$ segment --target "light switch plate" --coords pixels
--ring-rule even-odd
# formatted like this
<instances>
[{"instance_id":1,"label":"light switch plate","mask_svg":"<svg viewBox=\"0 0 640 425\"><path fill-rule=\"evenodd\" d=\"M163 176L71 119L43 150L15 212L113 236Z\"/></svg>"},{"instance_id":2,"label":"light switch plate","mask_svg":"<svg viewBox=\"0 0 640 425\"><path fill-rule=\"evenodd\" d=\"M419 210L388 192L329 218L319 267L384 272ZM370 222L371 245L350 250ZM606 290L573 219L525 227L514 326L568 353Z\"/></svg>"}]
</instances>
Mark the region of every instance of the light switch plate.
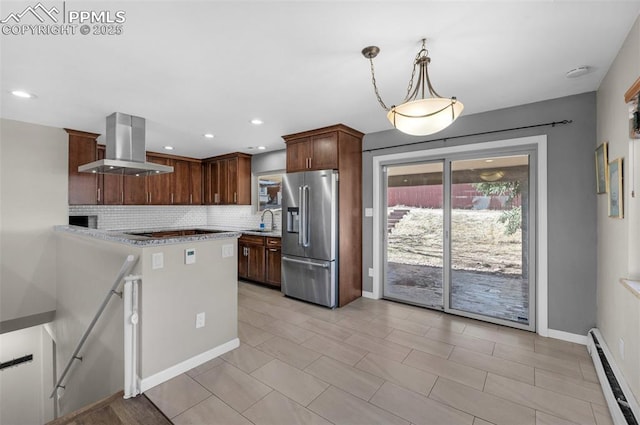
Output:
<instances>
[{"instance_id":1,"label":"light switch plate","mask_svg":"<svg viewBox=\"0 0 640 425\"><path fill-rule=\"evenodd\" d=\"M161 269L164 267L163 260L164 260L162 251L158 253L153 253L152 256L152 269Z\"/></svg>"},{"instance_id":2,"label":"light switch plate","mask_svg":"<svg viewBox=\"0 0 640 425\"><path fill-rule=\"evenodd\" d=\"M233 257L234 255L234 245L228 244L222 246L222 258L226 258Z\"/></svg>"},{"instance_id":3,"label":"light switch plate","mask_svg":"<svg viewBox=\"0 0 640 425\"><path fill-rule=\"evenodd\" d=\"M205 313L203 312L196 314L196 328L201 328L205 326Z\"/></svg>"},{"instance_id":4,"label":"light switch plate","mask_svg":"<svg viewBox=\"0 0 640 425\"><path fill-rule=\"evenodd\" d=\"M196 262L196 253L195 249L191 248L187 249L185 249L185 264L189 265L190 264L195 264Z\"/></svg>"},{"instance_id":5,"label":"light switch plate","mask_svg":"<svg viewBox=\"0 0 640 425\"><path fill-rule=\"evenodd\" d=\"M365 208L365 217L373 217L373 208Z\"/></svg>"},{"instance_id":6,"label":"light switch plate","mask_svg":"<svg viewBox=\"0 0 640 425\"><path fill-rule=\"evenodd\" d=\"M368 275L369 277L373 277L374 275L374 270L373 268L369 268L368 271Z\"/></svg>"}]
</instances>

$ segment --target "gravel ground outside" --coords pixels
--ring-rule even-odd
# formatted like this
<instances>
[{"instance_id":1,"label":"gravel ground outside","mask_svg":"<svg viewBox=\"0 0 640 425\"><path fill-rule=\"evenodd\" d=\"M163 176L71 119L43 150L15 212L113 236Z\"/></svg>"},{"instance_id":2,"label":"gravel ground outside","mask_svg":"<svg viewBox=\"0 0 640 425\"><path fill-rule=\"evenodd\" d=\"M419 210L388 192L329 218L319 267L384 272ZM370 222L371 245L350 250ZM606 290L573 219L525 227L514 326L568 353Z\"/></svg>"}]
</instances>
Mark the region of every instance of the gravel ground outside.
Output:
<instances>
[{"instance_id":1,"label":"gravel ground outside","mask_svg":"<svg viewBox=\"0 0 640 425\"><path fill-rule=\"evenodd\" d=\"M503 274L522 275L521 230L510 236L505 235L505 225L498 221L502 211L486 210L452 210L452 264L454 270L479 271ZM389 235L388 244L388 261L401 264L419 265L443 267L443 211L439 209L410 208L410 212L397 224Z\"/></svg>"}]
</instances>

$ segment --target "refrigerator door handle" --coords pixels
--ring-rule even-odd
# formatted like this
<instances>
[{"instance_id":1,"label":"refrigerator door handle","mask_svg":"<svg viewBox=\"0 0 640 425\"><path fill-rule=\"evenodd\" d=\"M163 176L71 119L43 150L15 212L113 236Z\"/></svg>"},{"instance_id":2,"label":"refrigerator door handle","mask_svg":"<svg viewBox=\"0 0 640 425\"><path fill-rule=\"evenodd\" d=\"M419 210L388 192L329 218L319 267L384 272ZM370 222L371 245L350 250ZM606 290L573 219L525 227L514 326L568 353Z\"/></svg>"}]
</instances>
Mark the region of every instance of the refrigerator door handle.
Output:
<instances>
[{"instance_id":1,"label":"refrigerator door handle","mask_svg":"<svg viewBox=\"0 0 640 425\"><path fill-rule=\"evenodd\" d=\"M331 267L329 262L316 263L316 262L300 260L286 257L282 257L282 261L311 266L318 267L327 268Z\"/></svg>"},{"instance_id":2,"label":"refrigerator door handle","mask_svg":"<svg viewBox=\"0 0 640 425\"><path fill-rule=\"evenodd\" d=\"M298 241L298 245L302 246L303 244L304 217L303 192L303 187L299 185L298 190L298 204L300 209L299 214Z\"/></svg>"},{"instance_id":3,"label":"refrigerator door handle","mask_svg":"<svg viewBox=\"0 0 640 425\"><path fill-rule=\"evenodd\" d=\"M310 189L308 185L303 186L303 202L304 208L302 214L303 222L304 224L303 229L302 246L306 248L309 246L309 195Z\"/></svg>"}]
</instances>

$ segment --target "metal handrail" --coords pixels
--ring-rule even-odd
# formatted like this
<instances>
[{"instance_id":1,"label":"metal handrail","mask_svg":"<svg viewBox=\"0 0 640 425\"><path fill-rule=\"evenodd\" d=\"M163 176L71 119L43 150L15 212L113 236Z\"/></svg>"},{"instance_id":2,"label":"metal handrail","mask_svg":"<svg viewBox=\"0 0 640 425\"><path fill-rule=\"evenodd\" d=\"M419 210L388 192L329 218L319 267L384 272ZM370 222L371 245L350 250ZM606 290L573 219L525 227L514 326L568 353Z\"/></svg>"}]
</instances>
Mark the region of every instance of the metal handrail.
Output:
<instances>
[{"instance_id":1,"label":"metal handrail","mask_svg":"<svg viewBox=\"0 0 640 425\"><path fill-rule=\"evenodd\" d=\"M52 398L55 394L58 388L65 388L61 384L69 371L74 360L82 360L82 357L78 357L78 355L88 337L107 305L112 295L117 294L116 290L127 274L131 271L137 260L137 256L132 255L128 255L121 268L111 288L107 294L91 322L80 339L63 372L57 382L49 398Z\"/></svg>"}]
</instances>

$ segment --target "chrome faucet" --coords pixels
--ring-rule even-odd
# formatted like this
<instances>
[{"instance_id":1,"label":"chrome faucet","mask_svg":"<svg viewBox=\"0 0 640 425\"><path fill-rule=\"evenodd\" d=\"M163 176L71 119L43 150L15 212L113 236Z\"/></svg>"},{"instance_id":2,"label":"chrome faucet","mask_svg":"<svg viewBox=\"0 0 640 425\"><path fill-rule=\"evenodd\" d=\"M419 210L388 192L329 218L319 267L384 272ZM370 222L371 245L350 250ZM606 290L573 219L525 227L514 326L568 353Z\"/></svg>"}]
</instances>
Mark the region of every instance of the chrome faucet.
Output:
<instances>
[{"instance_id":1,"label":"chrome faucet","mask_svg":"<svg viewBox=\"0 0 640 425\"><path fill-rule=\"evenodd\" d=\"M274 216L273 211L272 211L269 209L265 209L262 214L261 217L261 223L264 223L264 217L267 212L269 212L271 215L271 225L268 229L269 231L273 230L274 224Z\"/></svg>"}]
</instances>

